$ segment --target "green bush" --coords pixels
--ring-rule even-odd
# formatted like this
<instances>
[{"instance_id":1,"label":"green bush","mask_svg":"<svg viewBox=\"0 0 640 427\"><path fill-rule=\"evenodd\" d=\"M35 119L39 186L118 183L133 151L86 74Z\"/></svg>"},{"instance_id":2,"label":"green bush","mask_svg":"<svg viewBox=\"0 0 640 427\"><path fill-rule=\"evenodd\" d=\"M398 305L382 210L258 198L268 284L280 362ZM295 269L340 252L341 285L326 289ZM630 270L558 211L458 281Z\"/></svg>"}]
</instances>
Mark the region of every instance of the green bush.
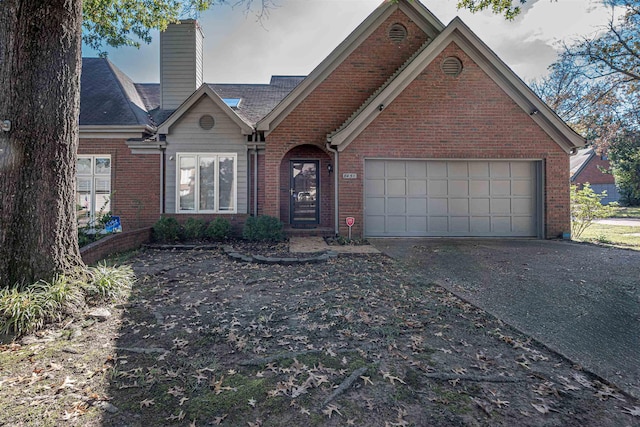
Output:
<instances>
[{"instance_id":1,"label":"green bush","mask_svg":"<svg viewBox=\"0 0 640 427\"><path fill-rule=\"evenodd\" d=\"M243 230L243 238L250 241L281 241L285 239L285 235L283 231L283 224L276 218L266 215L262 215L264 216L252 217L247 218Z\"/></svg>"},{"instance_id":2,"label":"green bush","mask_svg":"<svg viewBox=\"0 0 640 427\"><path fill-rule=\"evenodd\" d=\"M135 281L135 275L130 266L108 266L103 263L101 263L96 266L87 268L87 279L83 286L86 293L88 301L92 304L97 304L103 302L119 302L124 300Z\"/></svg>"},{"instance_id":3,"label":"green bush","mask_svg":"<svg viewBox=\"0 0 640 427\"><path fill-rule=\"evenodd\" d=\"M73 315L85 306L85 298L92 303L123 301L135 280L135 275L130 267L110 267L102 264L95 267L91 267L73 277L61 275L55 276L51 282L42 280L25 287L17 287L0 289L0 333L14 334L18 336L36 331L48 323L62 320L65 315Z\"/></svg>"},{"instance_id":4,"label":"green bush","mask_svg":"<svg viewBox=\"0 0 640 427\"><path fill-rule=\"evenodd\" d=\"M230 237L232 228L230 222L226 218L218 217L211 221L207 228L205 233L207 237L213 240L219 241L228 239Z\"/></svg>"},{"instance_id":5,"label":"green bush","mask_svg":"<svg viewBox=\"0 0 640 427\"><path fill-rule=\"evenodd\" d=\"M32 332L41 328L48 322L62 320L63 315L72 313L84 306L84 297L77 281L61 275L55 277L51 282L41 281L23 288L19 287L0 289L0 332L21 335Z\"/></svg>"},{"instance_id":6,"label":"green bush","mask_svg":"<svg viewBox=\"0 0 640 427\"><path fill-rule=\"evenodd\" d=\"M189 240L194 240L203 238L205 235L205 231L207 226L204 220L200 219L188 218L184 223L182 228L183 234L184 239Z\"/></svg>"},{"instance_id":7,"label":"green bush","mask_svg":"<svg viewBox=\"0 0 640 427\"><path fill-rule=\"evenodd\" d=\"M181 228L180 225L176 219L171 217L161 217L161 219L156 222L153 227L153 234L155 241L169 243L171 243L179 240L181 232Z\"/></svg>"},{"instance_id":8,"label":"green bush","mask_svg":"<svg viewBox=\"0 0 640 427\"><path fill-rule=\"evenodd\" d=\"M608 217L613 213L615 205L606 206L601 204L602 198L606 196L606 190L600 194L594 192L589 183L585 183L581 190L574 185L571 186L571 221L572 233L574 238L579 238L587 227L589 227L594 220Z\"/></svg>"}]
</instances>

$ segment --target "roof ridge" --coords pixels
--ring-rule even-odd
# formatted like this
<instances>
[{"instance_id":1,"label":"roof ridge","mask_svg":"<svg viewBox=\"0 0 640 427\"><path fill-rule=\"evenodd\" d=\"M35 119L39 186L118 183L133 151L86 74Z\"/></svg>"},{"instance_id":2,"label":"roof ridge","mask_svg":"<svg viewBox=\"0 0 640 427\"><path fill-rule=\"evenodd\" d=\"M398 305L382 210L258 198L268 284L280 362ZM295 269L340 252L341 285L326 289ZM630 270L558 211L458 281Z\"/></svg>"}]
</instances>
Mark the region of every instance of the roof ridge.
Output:
<instances>
[{"instance_id":1,"label":"roof ridge","mask_svg":"<svg viewBox=\"0 0 640 427\"><path fill-rule=\"evenodd\" d=\"M134 82L123 72L112 63L108 58L104 58L115 79L122 94L125 99L130 110L133 115L136 119L138 121L140 115L135 111L132 105L133 104L140 108L144 112L147 119L147 125L150 121L155 124L146 107L136 87ZM121 75L127 78L133 87L138 98L140 106L133 100L129 93L124 86L121 80Z\"/></svg>"},{"instance_id":2,"label":"roof ridge","mask_svg":"<svg viewBox=\"0 0 640 427\"><path fill-rule=\"evenodd\" d=\"M389 76L385 82L364 101L357 110L356 110L335 130L327 135L328 139L333 136L348 126L384 89L386 89L404 69L416 59L419 54L434 40L428 37L426 41L399 67Z\"/></svg>"}]
</instances>

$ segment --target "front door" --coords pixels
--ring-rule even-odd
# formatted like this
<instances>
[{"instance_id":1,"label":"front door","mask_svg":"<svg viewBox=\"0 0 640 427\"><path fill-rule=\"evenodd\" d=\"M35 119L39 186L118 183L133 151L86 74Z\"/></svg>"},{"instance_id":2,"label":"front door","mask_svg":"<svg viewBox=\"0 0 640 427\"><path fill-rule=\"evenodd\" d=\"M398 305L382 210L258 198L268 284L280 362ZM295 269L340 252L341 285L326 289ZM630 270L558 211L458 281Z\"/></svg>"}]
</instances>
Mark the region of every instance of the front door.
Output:
<instances>
[{"instance_id":1,"label":"front door","mask_svg":"<svg viewBox=\"0 0 640 427\"><path fill-rule=\"evenodd\" d=\"M309 160L305 161L290 161L290 212L291 224L296 225L315 225L319 223L319 208L318 161Z\"/></svg>"}]
</instances>

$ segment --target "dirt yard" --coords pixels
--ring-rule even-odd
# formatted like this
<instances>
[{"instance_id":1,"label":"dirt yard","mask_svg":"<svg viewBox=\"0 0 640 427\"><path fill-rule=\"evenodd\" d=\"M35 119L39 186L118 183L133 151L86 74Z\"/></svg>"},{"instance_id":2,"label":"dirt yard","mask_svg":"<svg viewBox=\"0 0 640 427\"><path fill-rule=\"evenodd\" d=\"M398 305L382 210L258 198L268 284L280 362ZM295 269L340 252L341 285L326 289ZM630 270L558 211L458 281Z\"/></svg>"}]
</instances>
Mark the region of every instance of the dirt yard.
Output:
<instances>
[{"instance_id":1,"label":"dirt yard","mask_svg":"<svg viewBox=\"0 0 640 427\"><path fill-rule=\"evenodd\" d=\"M86 317L0 347L0 426L64 425L91 426L432 426L640 426L640 403L606 384L427 280L413 276L385 255L344 255L325 263L282 266L239 263L228 259L221 250L199 251L144 250L130 259L139 280L127 304L109 308L111 314L104 321Z\"/></svg>"}]
</instances>

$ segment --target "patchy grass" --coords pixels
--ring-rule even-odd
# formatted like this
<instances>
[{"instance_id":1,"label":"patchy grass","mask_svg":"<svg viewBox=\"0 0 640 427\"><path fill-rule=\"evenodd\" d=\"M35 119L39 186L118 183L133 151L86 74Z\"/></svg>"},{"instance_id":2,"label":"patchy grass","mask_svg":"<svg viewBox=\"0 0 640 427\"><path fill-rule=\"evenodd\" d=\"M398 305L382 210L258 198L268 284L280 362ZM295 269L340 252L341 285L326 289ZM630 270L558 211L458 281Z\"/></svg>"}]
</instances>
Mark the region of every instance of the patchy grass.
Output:
<instances>
[{"instance_id":1,"label":"patchy grass","mask_svg":"<svg viewBox=\"0 0 640 427\"><path fill-rule=\"evenodd\" d=\"M288 426L509 426L574 425L603 427L634 424L638 401L625 396L473 306L410 272L383 255L345 256L321 264L293 266L247 264L230 261L221 251L149 251L132 258L138 279L127 302L109 308L113 314L104 321L77 321L41 331L16 343L0 346L0 407L9 408L0 414L0 425L23 426L67 425L72 426Z\"/></svg>"},{"instance_id":2,"label":"patchy grass","mask_svg":"<svg viewBox=\"0 0 640 427\"><path fill-rule=\"evenodd\" d=\"M636 250L640 250L640 227L634 227L593 223L582 233L580 240L584 241L617 246L628 248Z\"/></svg>"},{"instance_id":3,"label":"patchy grass","mask_svg":"<svg viewBox=\"0 0 640 427\"><path fill-rule=\"evenodd\" d=\"M640 206L636 207L616 207L614 213L609 217L620 218L640 218Z\"/></svg>"}]
</instances>

